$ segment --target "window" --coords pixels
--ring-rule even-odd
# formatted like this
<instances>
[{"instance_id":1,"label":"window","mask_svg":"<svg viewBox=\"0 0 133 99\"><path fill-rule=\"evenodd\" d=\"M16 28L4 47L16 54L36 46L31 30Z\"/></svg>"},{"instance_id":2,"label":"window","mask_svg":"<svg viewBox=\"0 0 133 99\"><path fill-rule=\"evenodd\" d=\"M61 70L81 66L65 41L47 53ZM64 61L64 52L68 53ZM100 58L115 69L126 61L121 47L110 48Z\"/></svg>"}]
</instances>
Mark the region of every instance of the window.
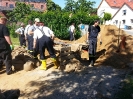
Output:
<instances>
[{"instance_id":1,"label":"window","mask_svg":"<svg viewBox=\"0 0 133 99\"><path fill-rule=\"evenodd\" d=\"M8 2L6 2L6 7L8 7Z\"/></svg>"},{"instance_id":2,"label":"window","mask_svg":"<svg viewBox=\"0 0 133 99\"><path fill-rule=\"evenodd\" d=\"M115 20L115 23L118 24L118 20Z\"/></svg>"},{"instance_id":3,"label":"window","mask_svg":"<svg viewBox=\"0 0 133 99\"><path fill-rule=\"evenodd\" d=\"M9 4L9 8L14 8L14 5L13 4Z\"/></svg>"},{"instance_id":4,"label":"window","mask_svg":"<svg viewBox=\"0 0 133 99\"><path fill-rule=\"evenodd\" d=\"M123 15L126 15L126 10L123 10Z\"/></svg>"},{"instance_id":5,"label":"window","mask_svg":"<svg viewBox=\"0 0 133 99\"><path fill-rule=\"evenodd\" d=\"M131 19L131 23L133 23L133 19Z\"/></svg>"},{"instance_id":6,"label":"window","mask_svg":"<svg viewBox=\"0 0 133 99\"><path fill-rule=\"evenodd\" d=\"M122 20L122 23L125 24L127 22L124 20Z\"/></svg>"},{"instance_id":7,"label":"window","mask_svg":"<svg viewBox=\"0 0 133 99\"><path fill-rule=\"evenodd\" d=\"M34 7L34 4L31 4L31 7Z\"/></svg>"},{"instance_id":8,"label":"window","mask_svg":"<svg viewBox=\"0 0 133 99\"><path fill-rule=\"evenodd\" d=\"M41 5L41 9L44 9L44 5Z\"/></svg>"}]
</instances>

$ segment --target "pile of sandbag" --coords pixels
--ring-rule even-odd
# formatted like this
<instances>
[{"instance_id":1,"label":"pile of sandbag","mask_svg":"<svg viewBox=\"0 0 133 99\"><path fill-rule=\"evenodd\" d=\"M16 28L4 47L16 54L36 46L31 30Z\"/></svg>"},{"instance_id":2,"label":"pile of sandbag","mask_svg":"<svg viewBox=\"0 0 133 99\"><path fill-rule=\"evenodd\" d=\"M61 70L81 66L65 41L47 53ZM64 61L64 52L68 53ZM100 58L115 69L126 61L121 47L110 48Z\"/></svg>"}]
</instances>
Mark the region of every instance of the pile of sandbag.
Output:
<instances>
[{"instance_id":1,"label":"pile of sandbag","mask_svg":"<svg viewBox=\"0 0 133 99\"><path fill-rule=\"evenodd\" d=\"M22 70L29 71L33 69L38 66L40 66L40 61L39 60L35 60L32 55L29 54L25 48L21 47L15 47L13 51L12 52L12 57L13 61L12 62L15 70Z\"/></svg>"}]
</instances>

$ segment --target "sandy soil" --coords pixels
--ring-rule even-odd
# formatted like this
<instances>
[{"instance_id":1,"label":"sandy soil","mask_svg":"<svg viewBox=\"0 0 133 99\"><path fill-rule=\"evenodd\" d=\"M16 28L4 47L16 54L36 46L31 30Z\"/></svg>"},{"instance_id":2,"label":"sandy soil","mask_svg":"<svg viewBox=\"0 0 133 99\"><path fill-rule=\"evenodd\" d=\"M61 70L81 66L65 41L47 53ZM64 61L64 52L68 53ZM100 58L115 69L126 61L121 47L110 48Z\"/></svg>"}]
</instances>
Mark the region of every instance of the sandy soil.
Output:
<instances>
[{"instance_id":1,"label":"sandy soil","mask_svg":"<svg viewBox=\"0 0 133 99\"><path fill-rule=\"evenodd\" d=\"M120 31L120 35L122 36L126 36L126 49L123 50L118 53L115 51L117 51L119 47L118 46L118 38L119 30L117 27L113 26L103 26L105 25L101 26L101 32L102 42L103 42L101 46L99 41L98 40L97 55L96 66L104 65L107 66L112 66L116 68L125 68L127 63L129 63L133 61L133 48L132 50L133 42L133 37L129 35L125 35L127 34L122 30ZM39 85L36 87L35 88L33 84L29 85L28 84L33 81L37 81L39 79L43 78L52 72L57 72L60 70L55 70L53 67L53 65L49 64L49 68L47 71L43 71L38 68L37 68L32 71L27 72L22 70L23 71L19 71L11 75L7 76L5 73L5 68L1 69L0 70L0 89L3 90L16 89L20 89L21 91L21 95L25 93L25 92L28 93L33 90L38 90L39 86ZM85 36L77 40L72 42L66 41L63 42L74 43L80 43L85 42ZM48 57L47 62L50 63L51 63L50 59ZM86 51L83 52L87 54L83 54L85 55L88 55L88 52ZM47 77L45 80L47 80L52 79ZM47 51L45 52L47 56L49 55ZM51 94L50 92L46 94ZM58 38L55 40L59 40ZM40 86L42 86L41 84ZM25 99L27 99L26 97ZM44 83L45 85L45 82Z\"/></svg>"}]
</instances>

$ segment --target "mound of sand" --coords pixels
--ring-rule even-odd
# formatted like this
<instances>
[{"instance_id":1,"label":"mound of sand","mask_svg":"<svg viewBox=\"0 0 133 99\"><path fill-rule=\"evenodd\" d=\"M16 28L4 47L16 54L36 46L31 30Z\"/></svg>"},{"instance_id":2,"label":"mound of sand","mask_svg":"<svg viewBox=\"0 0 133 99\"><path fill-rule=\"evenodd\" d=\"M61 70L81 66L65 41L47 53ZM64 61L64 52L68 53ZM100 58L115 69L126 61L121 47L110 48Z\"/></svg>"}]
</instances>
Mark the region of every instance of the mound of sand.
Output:
<instances>
[{"instance_id":1,"label":"mound of sand","mask_svg":"<svg viewBox=\"0 0 133 99\"><path fill-rule=\"evenodd\" d=\"M101 32L102 44L101 46L99 40L97 44L98 45L97 48L97 59L96 61L97 65L107 65L112 66L116 68L124 68L126 65L127 64L133 61L133 48L132 50L133 42L133 36L127 35L127 33L126 33L122 30L119 31L119 28L115 27L117 26L109 25L101 25L103 26L99 26L101 27ZM67 40L61 40L57 38L55 39L62 42L65 42L71 44L76 43L74 44L85 43L86 39L86 35L84 35L84 36L76 40L71 42ZM117 50L119 49L119 45L121 41L121 39L124 35L126 38L126 47L123 51L122 49L118 54ZM86 57L88 54L88 52L86 51L82 52L84 53L82 57ZM121 36L118 36L119 35Z\"/></svg>"},{"instance_id":2,"label":"mound of sand","mask_svg":"<svg viewBox=\"0 0 133 99\"><path fill-rule=\"evenodd\" d=\"M98 43L97 52L98 57L97 55L97 63L100 64L108 65L112 66L116 68L124 68L126 65L127 64L133 61L133 48L132 50L133 40L132 42L133 37L129 35L127 35L124 31L120 29L120 33L119 30L116 26L109 25L107 26L103 25L102 27L101 25L101 32L102 42L103 42L101 46L99 41ZM119 47L118 39L120 43L121 41L121 37L125 36L126 38L126 47L123 51L122 49L119 53L117 51ZM121 36L118 36L119 35Z\"/></svg>"},{"instance_id":3,"label":"mound of sand","mask_svg":"<svg viewBox=\"0 0 133 99\"><path fill-rule=\"evenodd\" d=\"M121 31L121 28L119 32L119 28L115 27L117 26L109 25L102 25L101 28L101 32L102 44L101 46L99 41L98 39L97 48L97 58L96 56L97 60L96 61L97 65L105 65L112 66L116 68L124 68L126 65L127 64L133 61L133 51L132 47L133 43L133 36L129 35L122 30ZM126 47L125 49L120 51L119 54L117 51L119 47L119 45L121 41L121 39L124 35L126 38ZM75 41L71 42L72 43L85 43L86 39L86 35L84 35L84 36ZM82 57L86 57L87 54L88 56L88 52L86 51L82 52L84 53Z\"/></svg>"}]
</instances>

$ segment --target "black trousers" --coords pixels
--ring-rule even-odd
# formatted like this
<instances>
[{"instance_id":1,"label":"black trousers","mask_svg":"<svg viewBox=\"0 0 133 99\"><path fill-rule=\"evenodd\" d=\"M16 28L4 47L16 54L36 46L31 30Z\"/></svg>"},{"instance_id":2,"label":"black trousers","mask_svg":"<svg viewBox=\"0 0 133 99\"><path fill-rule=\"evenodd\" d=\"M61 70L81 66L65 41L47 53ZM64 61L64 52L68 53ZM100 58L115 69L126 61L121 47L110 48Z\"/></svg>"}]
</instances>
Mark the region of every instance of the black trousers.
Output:
<instances>
[{"instance_id":1,"label":"black trousers","mask_svg":"<svg viewBox=\"0 0 133 99\"><path fill-rule=\"evenodd\" d=\"M33 51L33 36L27 35L28 46L28 50Z\"/></svg>"},{"instance_id":2,"label":"black trousers","mask_svg":"<svg viewBox=\"0 0 133 99\"><path fill-rule=\"evenodd\" d=\"M12 70L12 61L11 50L0 50L0 64L1 62L0 67L2 67L3 61L6 67L6 72L7 74L11 72Z\"/></svg>"},{"instance_id":3,"label":"black trousers","mask_svg":"<svg viewBox=\"0 0 133 99\"><path fill-rule=\"evenodd\" d=\"M97 38L89 38L89 60L90 64L94 65L95 61L95 58L97 46Z\"/></svg>"},{"instance_id":4,"label":"black trousers","mask_svg":"<svg viewBox=\"0 0 133 99\"><path fill-rule=\"evenodd\" d=\"M69 33L70 37L70 41L73 41L74 40L74 36L72 32L70 31Z\"/></svg>"},{"instance_id":5,"label":"black trousers","mask_svg":"<svg viewBox=\"0 0 133 99\"><path fill-rule=\"evenodd\" d=\"M36 43L36 48L34 50L34 58L37 58L37 56L39 53L39 42L37 38Z\"/></svg>"},{"instance_id":6,"label":"black trousers","mask_svg":"<svg viewBox=\"0 0 133 99\"><path fill-rule=\"evenodd\" d=\"M56 58L55 52L53 46L53 42L51 38L44 35L39 39L38 38L39 45L40 59L42 60L46 59L45 56L45 49L46 47L51 57L52 58Z\"/></svg>"},{"instance_id":7,"label":"black trousers","mask_svg":"<svg viewBox=\"0 0 133 99\"><path fill-rule=\"evenodd\" d=\"M26 46L26 43L25 36L21 35L19 35L20 46Z\"/></svg>"}]
</instances>

